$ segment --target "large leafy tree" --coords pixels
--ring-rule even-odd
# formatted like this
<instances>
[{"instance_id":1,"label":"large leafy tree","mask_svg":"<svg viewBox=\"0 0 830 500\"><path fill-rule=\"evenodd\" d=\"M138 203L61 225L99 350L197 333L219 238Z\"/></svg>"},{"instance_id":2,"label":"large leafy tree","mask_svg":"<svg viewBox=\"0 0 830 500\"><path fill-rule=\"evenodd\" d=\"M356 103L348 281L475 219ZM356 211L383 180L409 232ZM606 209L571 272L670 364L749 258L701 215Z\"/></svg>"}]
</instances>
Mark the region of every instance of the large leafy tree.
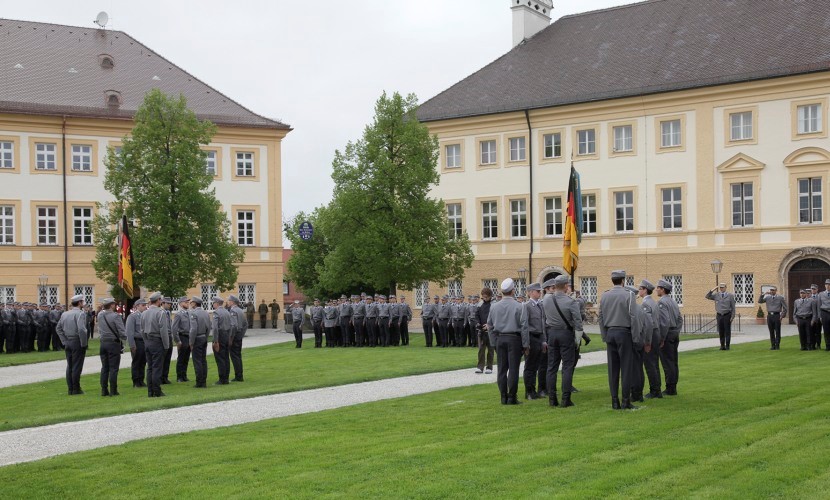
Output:
<instances>
[{"instance_id":1,"label":"large leafy tree","mask_svg":"<svg viewBox=\"0 0 830 500\"><path fill-rule=\"evenodd\" d=\"M443 283L449 279L462 277L474 258L467 235L455 238L448 233L444 203L429 196L429 190L440 181L436 167L438 156L438 141L416 117L417 99L413 94L404 97L397 93L389 97L384 93L376 103L374 121L365 128L362 139L347 145L343 152L337 151L333 163L334 196L330 204L315 213L317 226L325 237L325 248L296 246L293 259L308 260L304 254L307 250L321 254L316 259L313 274L317 283L311 289L338 292L352 290L360 286L393 292L399 287L411 289L425 280ZM289 272L299 281L300 269L289 264Z\"/></svg>"},{"instance_id":2,"label":"large leafy tree","mask_svg":"<svg viewBox=\"0 0 830 500\"><path fill-rule=\"evenodd\" d=\"M118 253L116 225L124 213L134 224L130 229L136 268L133 273L136 283L148 289L162 291L165 295L179 296L200 282L212 282L221 290L228 290L237 282L237 263L244 261L244 252L230 237L230 223L211 187L212 177L205 169L205 154L199 146L209 143L215 131L214 124L199 120L187 106L184 97L167 96L157 89L148 93L135 116L135 124L130 136L124 138L120 153L110 147L105 162L106 169L105 188L114 196L114 201L100 205L92 226L98 247L93 265L99 278L116 286Z\"/></svg>"}]
</instances>

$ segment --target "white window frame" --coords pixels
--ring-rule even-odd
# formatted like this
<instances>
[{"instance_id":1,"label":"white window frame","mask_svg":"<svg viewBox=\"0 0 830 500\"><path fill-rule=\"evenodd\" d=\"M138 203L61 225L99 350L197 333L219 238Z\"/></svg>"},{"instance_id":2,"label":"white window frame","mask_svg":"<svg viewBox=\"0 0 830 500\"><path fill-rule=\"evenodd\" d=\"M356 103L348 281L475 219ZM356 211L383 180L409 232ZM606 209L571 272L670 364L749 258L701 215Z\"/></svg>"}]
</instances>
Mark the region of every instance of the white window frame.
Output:
<instances>
[{"instance_id":1,"label":"white window frame","mask_svg":"<svg viewBox=\"0 0 830 500\"><path fill-rule=\"evenodd\" d=\"M450 144L445 146L445 168L450 169L461 168L461 144Z\"/></svg>"},{"instance_id":2,"label":"white window frame","mask_svg":"<svg viewBox=\"0 0 830 500\"><path fill-rule=\"evenodd\" d=\"M522 136L523 137L514 137L508 139L510 156L510 161L513 162L526 161L526 138Z\"/></svg>"},{"instance_id":3,"label":"white window frame","mask_svg":"<svg viewBox=\"0 0 830 500\"><path fill-rule=\"evenodd\" d=\"M596 129L590 127L590 129L577 130L577 137L578 145L577 156L588 156L596 154Z\"/></svg>"},{"instance_id":4,"label":"white window frame","mask_svg":"<svg viewBox=\"0 0 830 500\"><path fill-rule=\"evenodd\" d=\"M498 289L498 283L497 279L493 278L487 278L482 280L482 288L488 288L493 291L494 294Z\"/></svg>"},{"instance_id":5,"label":"white window frame","mask_svg":"<svg viewBox=\"0 0 830 500\"><path fill-rule=\"evenodd\" d=\"M753 111L743 111L730 114L730 141L742 141L751 140L754 138L753 121Z\"/></svg>"},{"instance_id":6,"label":"white window frame","mask_svg":"<svg viewBox=\"0 0 830 500\"><path fill-rule=\"evenodd\" d=\"M256 304L256 283L239 283L238 286L238 297L242 303L247 304L247 303Z\"/></svg>"},{"instance_id":7,"label":"white window frame","mask_svg":"<svg viewBox=\"0 0 830 500\"><path fill-rule=\"evenodd\" d=\"M754 227L754 189L753 182L738 182L730 184L732 224L732 227ZM740 191L736 194L736 188ZM748 187L749 194L746 193Z\"/></svg>"},{"instance_id":8,"label":"white window frame","mask_svg":"<svg viewBox=\"0 0 830 500\"><path fill-rule=\"evenodd\" d=\"M462 235L463 231L462 209L460 203L450 203L446 205L449 230L449 234L452 239Z\"/></svg>"},{"instance_id":9,"label":"white window frame","mask_svg":"<svg viewBox=\"0 0 830 500\"><path fill-rule=\"evenodd\" d=\"M56 157L57 145L54 143L47 143L39 142L35 144L35 156L36 160L35 165L35 170L48 171L57 171L57 155Z\"/></svg>"},{"instance_id":10,"label":"white window frame","mask_svg":"<svg viewBox=\"0 0 830 500\"><path fill-rule=\"evenodd\" d=\"M288 295L290 291L289 290L289 282L287 281L283 281L283 285L282 287L283 291L283 295Z\"/></svg>"},{"instance_id":11,"label":"white window frame","mask_svg":"<svg viewBox=\"0 0 830 500\"><path fill-rule=\"evenodd\" d=\"M583 235L588 235L597 234L598 230L597 199L596 194L582 194L582 211L583 231ZM591 224L593 224L593 230L591 230Z\"/></svg>"},{"instance_id":12,"label":"white window frame","mask_svg":"<svg viewBox=\"0 0 830 500\"><path fill-rule=\"evenodd\" d=\"M497 163L497 141L494 139L490 140L485 140L480 142L480 165L493 165Z\"/></svg>"},{"instance_id":13,"label":"white window frame","mask_svg":"<svg viewBox=\"0 0 830 500\"><path fill-rule=\"evenodd\" d=\"M254 164L255 156L254 152L246 151L236 152L236 173L237 177L254 177Z\"/></svg>"},{"instance_id":14,"label":"white window frame","mask_svg":"<svg viewBox=\"0 0 830 500\"><path fill-rule=\"evenodd\" d=\"M681 187L669 187L661 188L661 226L663 231L681 231L683 228L683 206L682 201L683 195ZM672 222L669 227L666 227L667 216L666 212L667 208L669 212L668 220ZM664 199L667 191L672 194L669 200ZM677 216L681 217L679 226L675 224ZM677 198L674 197L677 193Z\"/></svg>"},{"instance_id":15,"label":"white window frame","mask_svg":"<svg viewBox=\"0 0 830 500\"><path fill-rule=\"evenodd\" d=\"M15 205L0 205L0 245L15 245Z\"/></svg>"},{"instance_id":16,"label":"white window frame","mask_svg":"<svg viewBox=\"0 0 830 500\"><path fill-rule=\"evenodd\" d=\"M623 125L615 126L612 128L614 136L614 142L613 153L633 152L633 126L629 124L630 125Z\"/></svg>"},{"instance_id":17,"label":"white window frame","mask_svg":"<svg viewBox=\"0 0 830 500\"><path fill-rule=\"evenodd\" d=\"M203 308L208 311L214 310L212 299L218 294L216 288L214 284L202 284L200 287L200 292L203 303Z\"/></svg>"},{"instance_id":18,"label":"white window frame","mask_svg":"<svg viewBox=\"0 0 830 500\"><path fill-rule=\"evenodd\" d=\"M523 239L527 238L527 201L524 199L517 199L513 200L510 200L511 222L511 239Z\"/></svg>"},{"instance_id":19,"label":"white window frame","mask_svg":"<svg viewBox=\"0 0 830 500\"><path fill-rule=\"evenodd\" d=\"M798 134L810 134L823 132L823 111L821 102L797 106L797 114Z\"/></svg>"},{"instance_id":20,"label":"white window frame","mask_svg":"<svg viewBox=\"0 0 830 500\"><path fill-rule=\"evenodd\" d=\"M72 171L81 172L92 172L92 146L87 144L71 144L72 158Z\"/></svg>"},{"instance_id":21,"label":"white window frame","mask_svg":"<svg viewBox=\"0 0 830 500\"><path fill-rule=\"evenodd\" d=\"M597 277L588 276L586 277L580 277L580 292L582 297L588 302L595 304L597 303L598 286L598 282Z\"/></svg>"},{"instance_id":22,"label":"white window frame","mask_svg":"<svg viewBox=\"0 0 830 500\"><path fill-rule=\"evenodd\" d=\"M90 305L95 306L95 300L94 285L74 285L74 295L83 295L85 305Z\"/></svg>"},{"instance_id":23,"label":"white window frame","mask_svg":"<svg viewBox=\"0 0 830 500\"><path fill-rule=\"evenodd\" d=\"M556 133L545 134L543 135L544 143L544 150L543 154L545 159L554 159L562 157L562 147L561 132L554 132Z\"/></svg>"},{"instance_id":24,"label":"white window frame","mask_svg":"<svg viewBox=\"0 0 830 500\"><path fill-rule=\"evenodd\" d=\"M92 207L73 207L73 241L75 246L89 246L93 245L93 233L92 229L93 211Z\"/></svg>"},{"instance_id":25,"label":"white window frame","mask_svg":"<svg viewBox=\"0 0 830 500\"><path fill-rule=\"evenodd\" d=\"M45 206L36 206L37 218L37 229L38 245L43 246L53 246L58 244L58 222L57 207Z\"/></svg>"},{"instance_id":26,"label":"white window frame","mask_svg":"<svg viewBox=\"0 0 830 500\"><path fill-rule=\"evenodd\" d=\"M53 306L60 303L59 290L59 286L53 285L49 285L45 286L38 285L37 290L37 300L39 304L45 300L49 306Z\"/></svg>"},{"instance_id":27,"label":"white window frame","mask_svg":"<svg viewBox=\"0 0 830 500\"><path fill-rule=\"evenodd\" d=\"M429 303L429 281L422 281L416 286L414 296L415 303L414 304L415 308L422 308L425 303Z\"/></svg>"},{"instance_id":28,"label":"white window frame","mask_svg":"<svg viewBox=\"0 0 830 500\"><path fill-rule=\"evenodd\" d=\"M634 192L629 190L627 191L620 191L614 192L615 212L615 228L617 233L630 233L634 231ZM620 227L621 223L623 227Z\"/></svg>"},{"instance_id":29,"label":"white window frame","mask_svg":"<svg viewBox=\"0 0 830 500\"><path fill-rule=\"evenodd\" d=\"M249 247L255 246L255 212L252 210L238 210L236 214L237 230L237 245Z\"/></svg>"},{"instance_id":30,"label":"white window frame","mask_svg":"<svg viewBox=\"0 0 830 500\"><path fill-rule=\"evenodd\" d=\"M448 292L451 297L459 296L463 297L463 284L462 280L448 280Z\"/></svg>"},{"instance_id":31,"label":"white window frame","mask_svg":"<svg viewBox=\"0 0 830 500\"><path fill-rule=\"evenodd\" d=\"M9 302L16 302L16 286L0 285L0 300L5 304Z\"/></svg>"},{"instance_id":32,"label":"white window frame","mask_svg":"<svg viewBox=\"0 0 830 500\"><path fill-rule=\"evenodd\" d=\"M482 240L498 240L498 203L495 201L485 201L481 203L482 211Z\"/></svg>"},{"instance_id":33,"label":"white window frame","mask_svg":"<svg viewBox=\"0 0 830 500\"><path fill-rule=\"evenodd\" d=\"M561 237L564 232L564 221L563 200L562 196L544 197L545 222L545 237Z\"/></svg>"},{"instance_id":34,"label":"white window frame","mask_svg":"<svg viewBox=\"0 0 830 500\"><path fill-rule=\"evenodd\" d=\"M624 282L624 285L627 286L634 287L635 285L635 279L633 275L626 275Z\"/></svg>"},{"instance_id":35,"label":"white window frame","mask_svg":"<svg viewBox=\"0 0 830 500\"><path fill-rule=\"evenodd\" d=\"M217 151L210 150L204 152L206 153L205 160L205 164L206 172L212 176L217 176L217 164L218 166L217 157Z\"/></svg>"},{"instance_id":36,"label":"white window frame","mask_svg":"<svg viewBox=\"0 0 830 500\"><path fill-rule=\"evenodd\" d=\"M0 141L0 169L13 169L15 160L14 155L14 142L10 141Z\"/></svg>"},{"instance_id":37,"label":"white window frame","mask_svg":"<svg viewBox=\"0 0 830 500\"><path fill-rule=\"evenodd\" d=\"M660 122L661 130L661 148L673 148L682 146L682 123L680 118Z\"/></svg>"},{"instance_id":38,"label":"white window frame","mask_svg":"<svg viewBox=\"0 0 830 500\"><path fill-rule=\"evenodd\" d=\"M683 307L683 292L682 275L663 275L663 279L668 282L672 285L672 290L670 294L679 307Z\"/></svg>"},{"instance_id":39,"label":"white window frame","mask_svg":"<svg viewBox=\"0 0 830 500\"><path fill-rule=\"evenodd\" d=\"M754 274L750 273L737 273L733 275L733 288L737 306L748 307L755 307L755 301L756 299L754 285Z\"/></svg>"},{"instance_id":40,"label":"white window frame","mask_svg":"<svg viewBox=\"0 0 830 500\"><path fill-rule=\"evenodd\" d=\"M823 177L809 177L807 178L801 178L797 179L798 198L798 224L821 224L823 221ZM802 190L804 181L806 181L807 191ZM806 203L806 207L802 209L802 199ZM818 187L817 191L814 189Z\"/></svg>"}]
</instances>

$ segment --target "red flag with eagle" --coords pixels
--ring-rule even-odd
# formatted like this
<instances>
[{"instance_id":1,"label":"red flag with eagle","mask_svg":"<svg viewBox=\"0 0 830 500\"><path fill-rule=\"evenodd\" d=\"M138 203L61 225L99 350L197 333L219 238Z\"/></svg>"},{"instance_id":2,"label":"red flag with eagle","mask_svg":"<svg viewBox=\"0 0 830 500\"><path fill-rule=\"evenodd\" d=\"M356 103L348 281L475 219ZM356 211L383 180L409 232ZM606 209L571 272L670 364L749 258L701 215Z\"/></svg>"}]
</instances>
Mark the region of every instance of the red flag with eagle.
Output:
<instances>
[{"instance_id":1,"label":"red flag with eagle","mask_svg":"<svg viewBox=\"0 0 830 500\"><path fill-rule=\"evenodd\" d=\"M582 235L582 204L580 180L579 174L572 165L570 176L567 197L566 217L564 231L563 267L572 277L578 266L579 254L578 248Z\"/></svg>"},{"instance_id":2,"label":"red flag with eagle","mask_svg":"<svg viewBox=\"0 0 830 500\"><path fill-rule=\"evenodd\" d=\"M134 283L133 278L134 262L129 233L128 221L126 215L124 215L120 224L118 240L119 251L118 272L118 283L128 297L134 297Z\"/></svg>"}]
</instances>

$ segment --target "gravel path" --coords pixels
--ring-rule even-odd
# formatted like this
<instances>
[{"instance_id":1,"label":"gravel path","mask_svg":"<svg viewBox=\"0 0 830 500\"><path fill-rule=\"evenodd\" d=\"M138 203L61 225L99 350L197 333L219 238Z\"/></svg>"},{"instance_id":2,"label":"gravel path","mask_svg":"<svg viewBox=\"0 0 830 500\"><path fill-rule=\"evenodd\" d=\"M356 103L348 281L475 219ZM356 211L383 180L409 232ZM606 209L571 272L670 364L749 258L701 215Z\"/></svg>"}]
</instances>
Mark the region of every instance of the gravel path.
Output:
<instances>
[{"instance_id":1,"label":"gravel path","mask_svg":"<svg viewBox=\"0 0 830 500\"><path fill-rule=\"evenodd\" d=\"M475 374L471 368L453 371L412 376L310 390L167 409L15 430L0 433L0 466L37 460L53 456L114 445L147 438L235 425L288 416L315 412L370 402L397 398L455 388L495 382L495 375ZM684 341L679 345L682 352L718 346L718 338ZM731 344L735 345L767 339L766 332L752 331L734 336ZM583 355L578 367L592 366L607 363L604 350ZM783 335L794 335L793 328L787 328Z\"/></svg>"}]
</instances>

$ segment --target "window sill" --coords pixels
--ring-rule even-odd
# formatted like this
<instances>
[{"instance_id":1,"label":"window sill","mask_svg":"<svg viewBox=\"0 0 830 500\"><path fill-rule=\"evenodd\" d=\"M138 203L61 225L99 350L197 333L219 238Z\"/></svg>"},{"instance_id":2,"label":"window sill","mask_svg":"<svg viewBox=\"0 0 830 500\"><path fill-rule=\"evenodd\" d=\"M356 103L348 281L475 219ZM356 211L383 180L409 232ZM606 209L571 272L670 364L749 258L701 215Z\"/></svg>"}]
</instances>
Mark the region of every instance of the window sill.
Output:
<instances>
[{"instance_id":1,"label":"window sill","mask_svg":"<svg viewBox=\"0 0 830 500\"><path fill-rule=\"evenodd\" d=\"M94 247L94 244L90 243L73 243L73 247Z\"/></svg>"}]
</instances>

